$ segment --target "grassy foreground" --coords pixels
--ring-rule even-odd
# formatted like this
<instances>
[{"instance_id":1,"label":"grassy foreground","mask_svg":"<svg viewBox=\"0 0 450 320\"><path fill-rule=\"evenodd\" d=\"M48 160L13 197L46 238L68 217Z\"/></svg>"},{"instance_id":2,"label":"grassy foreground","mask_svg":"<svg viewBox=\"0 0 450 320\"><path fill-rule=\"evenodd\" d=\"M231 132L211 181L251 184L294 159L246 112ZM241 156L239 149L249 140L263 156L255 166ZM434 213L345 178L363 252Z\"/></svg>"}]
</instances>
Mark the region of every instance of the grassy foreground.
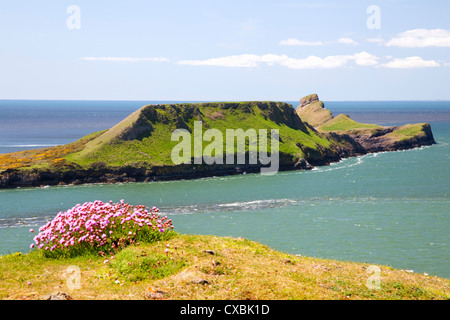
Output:
<instances>
[{"instance_id":1,"label":"grassy foreground","mask_svg":"<svg viewBox=\"0 0 450 320\"><path fill-rule=\"evenodd\" d=\"M39 251L23 254L17 253L0 257L0 299L43 299L53 292L66 292L74 299L104 300L108 299L146 299L150 298L169 299L214 299L218 300L233 299L265 299L269 300L310 299L320 300L361 299L387 299L391 300L422 299L428 300L435 299L445 300L450 298L450 280L446 279L398 270L385 266L380 266L380 289L370 289L367 282L373 274L369 264L338 261L296 256L277 251L259 243L239 238L175 234L171 239L155 243L129 246L112 257L84 256L75 258L59 259L44 258ZM160 291L158 295L151 295Z\"/></svg>"}]
</instances>

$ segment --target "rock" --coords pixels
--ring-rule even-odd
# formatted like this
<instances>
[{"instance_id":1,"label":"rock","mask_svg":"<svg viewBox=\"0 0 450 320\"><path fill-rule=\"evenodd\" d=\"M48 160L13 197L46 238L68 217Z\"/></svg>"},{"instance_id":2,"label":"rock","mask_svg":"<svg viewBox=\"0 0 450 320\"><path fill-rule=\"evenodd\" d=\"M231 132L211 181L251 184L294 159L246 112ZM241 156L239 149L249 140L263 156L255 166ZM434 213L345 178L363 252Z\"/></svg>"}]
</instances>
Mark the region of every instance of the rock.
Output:
<instances>
[{"instance_id":1,"label":"rock","mask_svg":"<svg viewBox=\"0 0 450 320\"><path fill-rule=\"evenodd\" d=\"M69 294L62 292L55 292L57 293L53 293L45 297L44 296L44 300L72 300L72 298Z\"/></svg>"},{"instance_id":2,"label":"rock","mask_svg":"<svg viewBox=\"0 0 450 320\"><path fill-rule=\"evenodd\" d=\"M325 123L333 118L332 113L327 109L325 107L322 101L319 101L317 94L312 94L307 96L300 99L300 105L296 108L296 112L300 119L304 122L315 128Z\"/></svg>"},{"instance_id":3,"label":"rock","mask_svg":"<svg viewBox=\"0 0 450 320\"><path fill-rule=\"evenodd\" d=\"M197 284L205 285L210 284L208 280L200 278L199 278L192 280L192 283Z\"/></svg>"},{"instance_id":4,"label":"rock","mask_svg":"<svg viewBox=\"0 0 450 320\"><path fill-rule=\"evenodd\" d=\"M212 262L213 266L219 266L221 263L218 261L213 260Z\"/></svg>"},{"instance_id":5,"label":"rock","mask_svg":"<svg viewBox=\"0 0 450 320\"><path fill-rule=\"evenodd\" d=\"M311 94L309 95L304 97L300 99L300 103L299 107L303 107L315 102L318 102L319 100L318 95L316 94Z\"/></svg>"},{"instance_id":6,"label":"rock","mask_svg":"<svg viewBox=\"0 0 450 320\"><path fill-rule=\"evenodd\" d=\"M149 287L144 296L146 299L155 300L159 299L163 299L164 297L167 293L161 290L156 289L152 287Z\"/></svg>"},{"instance_id":7,"label":"rock","mask_svg":"<svg viewBox=\"0 0 450 320\"><path fill-rule=\"evenodd\" d=\"M313 169L313 166L306 161L305 159L301 158L294 164L294 168L298 169L309 170Z\"/></svg>"}]
</instances>

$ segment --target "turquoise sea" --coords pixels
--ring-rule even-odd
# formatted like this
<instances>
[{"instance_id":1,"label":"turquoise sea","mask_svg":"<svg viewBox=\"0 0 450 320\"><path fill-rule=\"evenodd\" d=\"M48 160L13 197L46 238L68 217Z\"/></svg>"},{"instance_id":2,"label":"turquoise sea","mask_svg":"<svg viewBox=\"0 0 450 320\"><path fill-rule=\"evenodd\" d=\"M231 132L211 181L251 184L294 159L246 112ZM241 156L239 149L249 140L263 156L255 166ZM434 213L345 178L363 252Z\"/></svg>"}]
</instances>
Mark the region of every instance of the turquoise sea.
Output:
<instances>
[{"instance_id":1,"label":"turquoise sea","mask_svg":"<svg viewBox=\"0 0 450 320\"><path fill-rule=\"evenodd\" d=\"M299 255L379 264L450 278L450 168L450 101L393 101L361 102L325 101L325 106L335 114L344 113L358 121L388 125L422 122L430 122L437 145L407 151L387 152L346 159L341 162L307 171L281 172L273 176L250 174L179 181L102 185L86 185L0 190L0 255L17 251L28 252L33 236L28 230L43 225L60 211L64 211L79 203L96 200L115 201L122 199L130 203L159 207L162 214L171 217L178 232L185 233L240 237L261 242L275 249ZM110 127L144 104L157 103L156 101L33 101L1 100L0 105L0 153L10 152L67 143L75 140L86 134ZM299 102L287 101L295 107Z\"/></svg>"}]
</instances>

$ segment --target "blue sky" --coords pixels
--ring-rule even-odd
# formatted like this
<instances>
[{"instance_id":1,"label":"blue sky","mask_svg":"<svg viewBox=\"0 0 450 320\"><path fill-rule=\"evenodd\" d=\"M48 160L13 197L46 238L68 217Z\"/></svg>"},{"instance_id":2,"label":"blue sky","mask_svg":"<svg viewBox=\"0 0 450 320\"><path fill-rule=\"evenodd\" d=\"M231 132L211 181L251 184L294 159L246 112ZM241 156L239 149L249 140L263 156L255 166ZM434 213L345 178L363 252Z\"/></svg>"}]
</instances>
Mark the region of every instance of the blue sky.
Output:
<instances>
[{"instance_id":1,"label":"blue sky","mask_svg":"<svg viewBox=\"0 0 450 320\"><path fill-rule=\"evenodd\" d=\"M0 99L189 100L233 101L240 100L271 100L292 101L310 93L318 93L321 100L419 100L450 99L450 1L443 0L339 1L244 1L134 1L23 1L2 1L0 8Z\"/></svg>"}]
</instances>

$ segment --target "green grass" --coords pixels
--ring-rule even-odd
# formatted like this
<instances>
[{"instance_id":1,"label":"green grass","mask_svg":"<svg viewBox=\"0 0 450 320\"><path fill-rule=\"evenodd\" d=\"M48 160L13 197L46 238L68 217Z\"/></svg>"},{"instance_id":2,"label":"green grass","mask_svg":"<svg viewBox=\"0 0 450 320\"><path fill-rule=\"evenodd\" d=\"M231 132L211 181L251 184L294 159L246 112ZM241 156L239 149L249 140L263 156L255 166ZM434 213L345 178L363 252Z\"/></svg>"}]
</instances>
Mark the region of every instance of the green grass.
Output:
<instances>
[{"instance_id":1,"label":"green grass","mask_svg":"<svg viewBox=\"0 0 450 320\"><path fill-rule=\"evenodd\" d=\"M381 126L374 124L370 124L360 123L353 120L346 115L341 114L321 125L319 128L324 131L344 131L362 129L372 129L381 128Z\"/></svg>"},{"instance_id":2,"label":"green grass","mask_svg":"<svg viewBox=\"0 0 450 320\"><path fill-rule=\"evenodd\" d=\"M379 289L372 289L367 286L368 278L372 275L368 271L369 264L316 258L304 256L300 257L275 250L263 244L240 238L236 238L179 234L167 240L137 245L131 245L114 255L105 257L87 255L74 258L57 259L47 258L38 250L25 254L12 254L0 257L0 299L40 299L53 292L60 291L69 293L74 299L144 299L147 292L151 290L160 290L165 292L164 299L228 299L243 300L247 299L288 300L292 299L339 300L344 299L411 300L448 300L450 296L450 280L437 277L397 270L387 266L379 265L381 278ZM68 285L70 278L69 267L77 266L80 271L80 288L71 290ZM204 284L199 284L198 280L205 280ZM213 255L206 251L212 249Z\"/></svg>"},{"instance_id":3,"label":"green grass","mask_svg":"<svg viewBox=\"0 0 450 320\"><path fill-rule=\"evenodd\" d=\"M318 144L326 148L330 146L330 141L322 137L315 132L305 127L301 129L289 127L283 120L277 121L276 116L271 118L270 111L279 112L280 103L264 104L265 109L257 103L247 102L239 103L214 103L171 105L156 108L151 106L145 108L141 110L144 115L153 108L157 114L147 115L146 121L151 122L152 130L149 134L141 138L128 141L116 139L125 130L140 116L134 112L130 117L97 138L89 142L83 150L66 156L67 160L85 166L97 162L104 162L111 166L121 166L129 164L143 163L153 165L172 165L171 150L177 145L179 141L171 141L171 134L177 128L176 124L183 123L192 133L194 129L194 121L202 121L204 133L207 129L218 129L222 133L225 151L226 129L254 129L258 133L260 129L278 129L281 137L279 148L280 153L288 154L296 160L304 156L299 144L312 148L316 148ZM202 145L204 149L210 142L205 141ZM245 152L249 150L247 141Z\"/></svg>"},{"instance_id":4,"label":"green grass","mask_svg":"<svg viewBox=\"0 0 450 320\"><path fill-rule=\"evenodd\" d=\"M180 271L186 264L185 258L175 255L172 253L165 253L163 248L161 246L159 252L153 252L149 253L145 248L139 247L131 247L127 250L120 251L112 260L111 258L109 265L116 275L119 281L132 282L141 281L149 279L155 280L164 278Z\"/></svg>"},{"instance_id":5,"label":"green grass","mask_svg":"<svg viewBox=\"0 0 450 320\"><path fill-rule=\"evenodd\" d=\"M425 123L420 123L416 124L409 124L401 126L399 129L395 130L387 135L388 138L399 141L406 140L410 139L414 137L419 137L425 134L424 129L426 125Z\"/></svg>"}]
</instances>

